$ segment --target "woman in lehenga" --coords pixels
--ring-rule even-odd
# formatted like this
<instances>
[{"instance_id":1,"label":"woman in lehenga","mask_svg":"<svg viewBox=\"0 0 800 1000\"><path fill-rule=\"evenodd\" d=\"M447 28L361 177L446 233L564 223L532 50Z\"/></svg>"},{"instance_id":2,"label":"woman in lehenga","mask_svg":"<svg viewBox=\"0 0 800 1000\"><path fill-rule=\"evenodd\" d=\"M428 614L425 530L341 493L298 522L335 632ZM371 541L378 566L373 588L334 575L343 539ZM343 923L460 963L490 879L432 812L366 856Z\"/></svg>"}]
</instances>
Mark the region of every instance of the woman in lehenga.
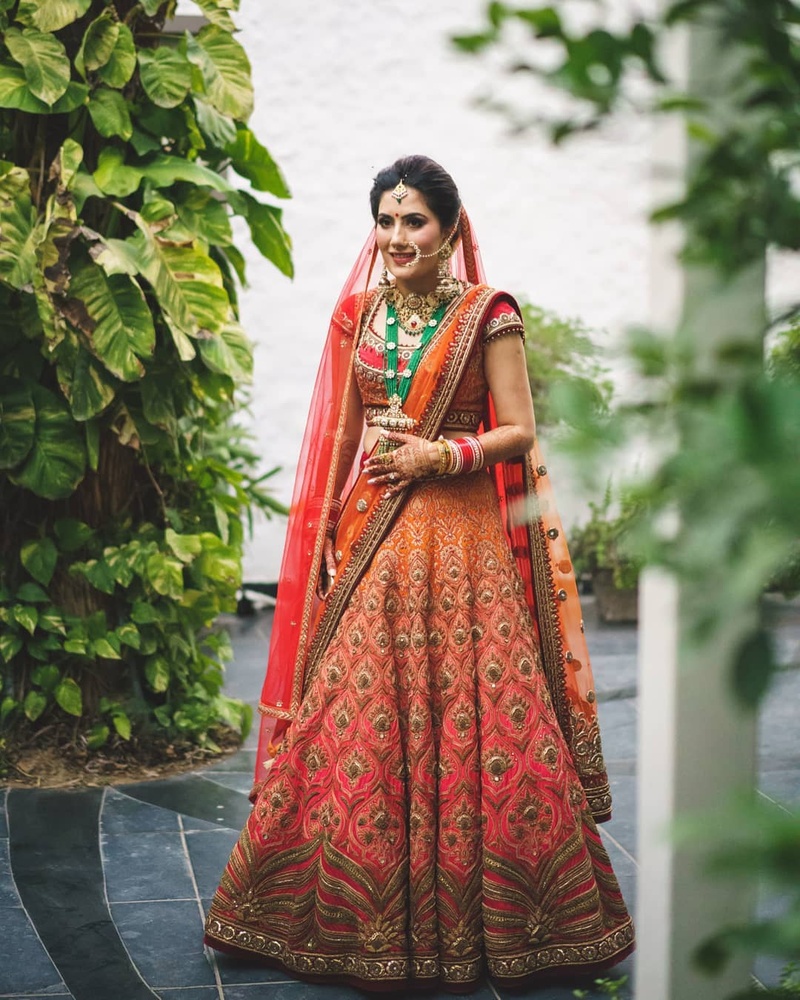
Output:
<instances>
[{"instance_id":1,"label":"woman in lehenga","mask_svg":"<svg viewBox=\"0 0 800 1000\"><path fill-rule=\"evenodd\" d=\"M610 799L575 580L535 435L519 308L510 296L484 285L476 246L453 180L437 163L413 155L378 173L370 197L375 226L335 309L311 408L293 501L261 706L263 720L251 817L231 855L207 917L206 941L211 947L277 965L304 979L347 982L372 991L437 987L464 993L477 987L485 973L508 986L598 973L624 958L633 949L633 929L595 822L610 818Z\"/></svg>"}]
</instances>

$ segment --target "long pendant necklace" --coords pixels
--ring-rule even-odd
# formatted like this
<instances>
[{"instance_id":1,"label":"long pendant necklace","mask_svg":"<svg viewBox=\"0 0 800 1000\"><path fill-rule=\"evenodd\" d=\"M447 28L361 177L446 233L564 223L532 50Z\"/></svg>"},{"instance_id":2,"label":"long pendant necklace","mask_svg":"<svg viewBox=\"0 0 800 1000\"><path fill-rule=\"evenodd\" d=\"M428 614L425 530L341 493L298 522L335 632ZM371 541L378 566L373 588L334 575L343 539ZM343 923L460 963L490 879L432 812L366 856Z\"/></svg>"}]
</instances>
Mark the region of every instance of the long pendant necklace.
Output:
<instances>
[{"instance_id":1,"label":"long pendant necklace","mask_svg":"<svg viewBox=\"0 0 800 1000\"><path fill-rule=\"evenodd\" d=\"M390 408L401 409L408 396L412 381L426 348L437 331L442 318L447 307L447 303L443 303L434 310L424 329L419 343L411 355L405 368L401 373L398 369L398 343L401 326L394 303L386 301L386 322L384 364L384 381Z\"/></svg>"}]
</instances>

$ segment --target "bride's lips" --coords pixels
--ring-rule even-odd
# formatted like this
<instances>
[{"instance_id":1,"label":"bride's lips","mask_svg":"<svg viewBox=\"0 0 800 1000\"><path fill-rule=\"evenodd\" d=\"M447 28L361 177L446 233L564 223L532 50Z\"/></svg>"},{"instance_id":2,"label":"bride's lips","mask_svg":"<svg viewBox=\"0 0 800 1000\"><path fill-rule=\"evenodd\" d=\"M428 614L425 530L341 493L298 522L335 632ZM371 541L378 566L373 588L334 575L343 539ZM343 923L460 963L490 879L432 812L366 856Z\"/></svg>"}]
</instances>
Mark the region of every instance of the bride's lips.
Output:
<instances>
[{"instance_id":1,"label":"bride's lips","mask_svg":"<svg viewBox=\"0 0 800 1000\"><path fill-rule=\"evenodd\" d=\"M394 261L400 264L404 264L414 259L415 255L414 253L394 253L390 255Z\"/></svg>"}]
</instances>

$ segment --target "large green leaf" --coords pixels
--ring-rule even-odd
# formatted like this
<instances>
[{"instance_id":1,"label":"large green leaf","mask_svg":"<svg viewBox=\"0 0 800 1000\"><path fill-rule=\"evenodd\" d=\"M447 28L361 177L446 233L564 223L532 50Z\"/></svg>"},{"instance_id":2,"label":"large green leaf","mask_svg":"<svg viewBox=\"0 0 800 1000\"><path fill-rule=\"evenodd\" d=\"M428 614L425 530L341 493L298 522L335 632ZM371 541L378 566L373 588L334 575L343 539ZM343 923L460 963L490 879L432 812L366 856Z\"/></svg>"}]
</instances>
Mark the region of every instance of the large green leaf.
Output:
<instances>
[{"instance_id":1,"label":"large green leaf","mask_svg":"<svg viewBox=\"0 0 800 1000\"><path fill-rule=\"evenodd\" d=\"M145 263L137 247L132 240L121 240L113 238L97 241L90 249L90 254L97 263L101 265L108 275L119 274L125 274L133 276L139 274Z\"/></svg>"},{"instance_id":2,"label":"large green leaf","mask_svg":"<svg viewBox=\"0 0 800 1000\"><path fill-rule=\"evenodd\" d=\"M170 673L169 664L163 657L157 656L153 656L148 659L145 665L145 676L153 691L160 693L166 691L169 685Z\"/></svg>"},{"instance_id":3,"label":"large green leaf","mask_svg":"<svg viewBox=\"0 0 800 1000\"><path fill-rule=\"evenodd\" d=\"M54 692L54 696L56 701L63 711L71 715L78 717L82 714L82 695L80 687L74 679L70 678L66 678L57 686Z\"/></svg>"},{"instance_id":4,"label":"large green leaf","mask_svg":"<svg viewBox=\"0 0 800 1000\"><path fill-rule=\"evenodd\" d=\"M225 148L231 159L231 166L242 176L249 180L255 189L268 192L280 198L290 198L291 194L279 168L267 150L257 139L251 130L243 126L239 126L235 141Z\"/></svg>"},{"instance_id":5,"label":"large green leaf","mask_svg":"<svg viewBox=\"0 0 800 1000\"><path fill-rule=\"evenodd\" d=\"M124 153L121 149L111 146L106 146L101 151L98 158L98 165L92 176L96 184L103 193L117 197L126 197L136 191L142 179L142 173L138 168L126 165L124 161Z\"/></svg>"},{"instance_id":6,"label":"large green leaf","mask_svg":"<svg viewBox=\"0 0 800 1000\"><path fill-rule=\"evenodd\" d=\"M176 200L177 213L182 225L194 236L199 237L209 244L227 246L232 242L232 233L229 215L225 204L218 199L212 196L210 192L197 188L192 188L181 198Z\"/></svg>"},{"instance_id":7,"label":"large green leaf","mask_svg":"<svg viewBox=\"0 0 800 1000\"><path fill-rule=\"evenodd\" d=\"M226 4L218 2L218 0L193 0L203 12L206 18L210 23L219 27L228 32L233 32L237 30L235 24L226 8Z\"/></svg>"},{"instance_id":8,"label":"large green leaf","mask_svg":"<svg viewBox=\"0 0 800 1000\"><path fill-rule=\"evenodd\" d=\"M36 416L30 388L23 382L17 379L2 377L0 381L0 469L7 469L15 466L23 460L29 452L34 440Z\"/></svg>"},{"instance_id":9,"label":"large green leaf","mask_svg":"<svg viewBox=\"0 0 800 1000\"><path fill-rule=\"evenodd\" d=\"M235 190L225 178L204 165L175 156L162 154L151 157L145 162L134 164L126 164L123 150L116 147L106 147L100 153L93 179L103 193L119 197L126 197L138 188L143 178L160 188L170 187L178 181L184 181L230 194Z\"/></svg>"},{"instance_id":10,"label":"large green leaf","mask_svg":"<svg viewBox=\"0 0 800 1000\"><path fill-rule=\"evenodd\" d=\"M23 68L26 79L33 95L49 105L54 104L66 91L70 81L71 64L63 45L53 34L41 32L30 28L23 29L11 28L5 33L4 40L11 55Z\"/></svg>"},{"instance_id":11,"label":"large green leaf","mask_svg":"<svg viewBox=\"0 0 800 1000\"><path fill-rule=\"evenodd\" d=\"M115 88L122 88L130 79L136 67L136 48L132 33L127 25L120 23L118 27L117 37L113 48L104 64L97 69L97 75L99 79L108 85Z\"/></svg>"},{"instance_id":12,"label":"large green leaf","mask_svg":"<svg viewBox=\"0 0 800 1000\"><path fill-rule=\"evenodd\" d=\"M108 62L115 50L119 37L120 28L119 24L114 18L110 10L106 10L89 25L85 33L79 50L75 59L75 66L81 76L85 79L88 73L100 69Z\"/></svg>"},{"instance_id":13,"label":"large green leaf","mask_svg":"<svg viewBox=\"0 0 800 1000\"><path fill-rule=\"evenodd\" d=\"M51 106L38 99L31 91L23 69L17 63L0 62L0 107L37 114L68 113L85 103L88 95L88 88L83 84L70 82L64 94Z\"/></svg>"},{"instance_id":14,"label":"large green leaf","mask_svg":"<svg viewBox=\"0 0 800 1000\"><path fill-rule=\"evenodd\" d=\"M20 561L29 574L38 582L45 586L49 584L54 572L58 557L56 546L49 537L36 540L32 540L23 544L20 550Z\"/></svg>"},{"instance_id":15,"label":"large green leaf","mask_svg":"<svg viewBox=\"0 0 800 1000\"><path fill-rule=\"evenodd\" d=\"M97 360L87 351L81 347L76 336L71 333L59 347L59 359L57 369L59 384L70 405L72 413L76 420L84 421L102 412L115 398L116 390Z\"/></svg>"},{"instance_id":16,"label":"large green leaf","mask_svg":"<svg viewBox=\"0 0 800 1000\"><path fill-rule=\"evenodd\" d=\"M141 216L135 216L141 232L130 240L143 263L142 272L153 288L174 336L176 329L182 336L194 336L218 332L230 319L230 303L224 289L221 271L208 255L193 247L171 245L152 234Z\"/></svg>"},{"instance_id":17,"label":"large green leaf","mask_svg":"<svg viewBox=\"0 0 800 1000\"><path fill-rule=\"evenodd\" d=\"M228 180L221 175L200 163L186 160L181 157L162 154L151 158L139 166L142 175L158 187L170 187L178 181L183 181L227 193L232 193L234 189Z\"/></svg>"},{"instance_id":18,"label":"large green leaf","mask_svg":"<svg viewBox=\"0 0 800 1000\"><path fill-rule=\"evenodd\" d=\"M13 635L8 632L0 633L0 654L3 658L4 662L8 663L23 647L23 639L17 635Z\"/></svg>"},{"instance_id":19,"label":"large green leaf","mask_svg":"<svg viewBox=\"0 0 800 1000\"><path fill-rule=\"evenodd\" d=\"M36 385L31 388L36 415L34 442L22 468L15 473L8 473L12 481L47 499L59 499L69 496L84 476L86 456L82 437L65 403L42 386Z\"/></svg>"},{"instance_id":20,"label":"large green leaf","mask_svg":"<svg viewBox=\"0 0 800 1000\"><path fill-rule=\"evenodd\" d=\"M184 590L183 581L183 564L177 559L160 552L149 557L146 568L148 579L157 593L174 598L180 598Z\"/></svg>"},{"instance_id":21,"label":"large green leaf","mask_svg":"<svg viewBox=\"0 0 800 1000\"><path fill-rule=\"evenodd\" d=\"M200 535L203 546L202 552L195 562L194 567L203 575L218 582L232 586L239 586L241 582L241 562L234 547L225 545L217 535L206 531Z\"/></svg>"},{"instance_id":22,"label":"large green leaf","mask_svg":"<svg viewBox=\"0 0 800 1000\"><path fill-rule=\"evenodd\" d=\"M61 550L65 552L72 552L82 547L93 535L93 529L83 522L73 518L62 518L55 521L54 528Z\"/></svg>"},{"instance_id":23,"label":"large green leaf","mask_svg":"<svg viewBox=\"0 0 800 1000\"><path fill-rule=\"evenodd\" d=\"M246 121L253 111L253 92L250 63L243 47L227 32L215 25L208 25L200 30L197 35L189 39L187 49L188 57L200 68L209 102L220 112L240 121Z\"/></svg>"},{"instance_id":24,"label":"large green leaf","mask_svg":"<svg viewBox=\"0 0 800 1000\"><path fill-rule=\"evenodd\" d=\"M189 361L195 358L197 353L193 342L188 335L181 330L171 319L168 313L164 312L164 319L173 341L181 361Z\"/></svg>"},{"instance_id":25,"label":"large green leaf","mask_svg":"<svg viewBox=\"0 0 800 1000\"><path fill-rule=\"evenodd\" d=\"M138 54L140 77L144 89L149 98L159 107L170 108L175 107L183 101L191 86L192 78L192 66L186 56L178 50L165 46L152 49L141 49Z\"/></svg>"},{"instance_id":26,"label":"large green leaf","mask_svg":"<svg viewBox=\"0 0 800 1000\"><path fill-rule=\"evenodd\" d=\"M131 138L133 129L127 103L121 93L117 90L105 88L99 88L91 95L88 106L89 113L98 132L106 138L120 137L126 140Z\"/></svg>"},{"instance_id":27,"label":"large green leaf","mask_svg":"<svg viewBox=\"0 0 800 1000\"><path fill-rule=\"evenodd\" d=\"M30 182L28 172L18 167L9 168L5 163L5 172L0 177L0 280L17 289L30 288L36 266L34 225L35 217L30 194Z\"/></svg>"},{"instance_id":28,"label":"large green leaf","mask_svg":"<svg viewBox=\"0 0 800 1000\"><path fill-rule=\"evenodd\" d=\"M198 345L201 357L207 366L212 370L231 377L239 381L249 381L252 377L253 362L252 347L243 329L236 323L229 323L215 337L200 340Z\"/></svg>"},{"instance_id":29,"label":"large green leaf","mask_svg":"<svg viewBox=\"0 0 800 1000\"><path fill-rule=\"evenodd\" d=\"M41 715L47 705L47 697L42 693L35 690L30 690L27 694L24 701L23 706L24 713L30 721L35 722Z\"/></svg>"},{"instance_id":30,"label":"large green leaf","mask_svg":"<svg viewBox=\"0 0 800 1000\"><path fill-rule=\"evenodd\" d=\"M17 19L20 23L37 28L44 32L55 32L73 22L84 14L90 7L92 0L21 0L17 13Z\"/></svg>"},{"instance_id":31,"label":"large green leaf","mask_svg":"<svg viewBox=\"0 0 800 1000\"><path fill-rule=\"evenodd\" d=\"M204 137L209 141L212 146L223 149L236 140L236 125L232 118L219 112L207 101L202 99L199 95L194 95L194 103L197 123Z\"/></svg>"},{"instance_id":32,"label":"large green leaf","mask_svg":"<svg viewBox=\"0 0 800 1000\"><path fill-rule=\"evenodd\" d=\"M142 376L144 369L139 358L151 357L155 344L155 331L150 311L140 288L134 279L126 275L108 275L97 263L84 259L74 264L70 295L82 302L86 315L80 327L88 337L94 353L110 372L125 381L134 381Z\"/></svg>"},{"instance_id":33,"label":"large green leaf","mask_svg":"<svg viewBox=\"0 0 800 1000\"><path fill-rule=\"evenodd\" d=\"M236 211L245 215L254 242L261 253L275 264L286 276L293 277L293 265L291 253L291 242L281 223L282 212L273 206L264 204L245 192L240 192L233 204Z\"/></svg>"}]
</instances>

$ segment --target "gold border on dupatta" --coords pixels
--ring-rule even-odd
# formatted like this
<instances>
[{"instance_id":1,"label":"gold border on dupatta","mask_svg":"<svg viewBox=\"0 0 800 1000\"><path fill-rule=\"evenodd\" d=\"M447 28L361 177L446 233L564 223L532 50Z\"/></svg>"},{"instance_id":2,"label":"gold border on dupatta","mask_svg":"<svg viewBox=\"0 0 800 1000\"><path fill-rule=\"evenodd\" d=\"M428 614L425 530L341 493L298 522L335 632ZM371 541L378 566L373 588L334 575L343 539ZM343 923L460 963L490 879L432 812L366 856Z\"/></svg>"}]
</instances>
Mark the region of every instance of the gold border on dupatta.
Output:
<instances>
[{"instance_id":1,"label":"gold border on dupatta","mask_svg":"<svg viewBox=\"0 0 800 1000\"><path fill-rule=\"evenodd\" d=\"M564 636L557 608L556 589L544 523L540 515L526 520L544 670L559 725L572 754L575 767L584 790L591 813L598 819L609 818L612 802L609 782L603 756L599 725L596 717L589 719L572 705L567 694L564 648ZM525 491L534 498L538 497L532 458L529 453L524 460Z\"/></svg>"}]
</instances>

